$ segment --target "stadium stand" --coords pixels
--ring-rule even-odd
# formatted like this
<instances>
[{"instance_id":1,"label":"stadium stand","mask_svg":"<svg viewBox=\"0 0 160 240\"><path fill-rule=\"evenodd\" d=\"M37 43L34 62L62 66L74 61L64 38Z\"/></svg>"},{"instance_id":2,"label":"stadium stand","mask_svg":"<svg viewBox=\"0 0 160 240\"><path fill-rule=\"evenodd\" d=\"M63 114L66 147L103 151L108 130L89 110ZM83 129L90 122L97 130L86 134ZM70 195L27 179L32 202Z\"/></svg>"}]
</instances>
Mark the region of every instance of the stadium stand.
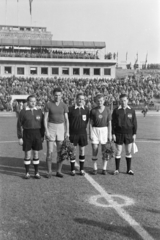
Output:
<instances>
[{"instance_id":1,"label":"stadium stand","mask_svg":"<svg viewBox=\"0 0 160 240\"><path fill-rule=\"evenodd\" d=\"M72 105L78 92L84 92L86 96L86 101L89 107L92 107L94 104L94 98L97 93L103 93L106 97L106 104L118 104L119 99L119 95L123 92L127 93L129 98L129 103L134 106L138 106L145 103L149 105L154 105L153 98L160 99L160 77L158 76L154 77L149 75L150 76L143 76L142 75L140 79L136 79L135 76L130 76L123 79L95 79L97 78L91 79L85 78L81 79L75 78L61 78L57 77L44 79L45 78L34 78L10 77L6 78L2 77L0 79L0 110L10 111L14 110L13 108L14 104L11 104L12 95L22 95L35 94L38 100L38 105L43 106L51 97L51 92L53 88L58 87L62 88L63 94L63 100L67 105Z\"/></svg>"}]
</instances>

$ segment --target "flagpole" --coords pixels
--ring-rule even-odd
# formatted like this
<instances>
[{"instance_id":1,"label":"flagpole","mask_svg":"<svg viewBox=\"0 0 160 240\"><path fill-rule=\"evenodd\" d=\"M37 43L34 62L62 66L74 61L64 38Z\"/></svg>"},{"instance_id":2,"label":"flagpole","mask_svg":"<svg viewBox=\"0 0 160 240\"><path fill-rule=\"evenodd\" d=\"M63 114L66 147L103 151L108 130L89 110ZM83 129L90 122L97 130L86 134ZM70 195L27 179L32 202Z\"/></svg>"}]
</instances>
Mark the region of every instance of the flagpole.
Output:
<instances>
[{"instance_id":1,"label":"flagpole","mask_svg":"<svg viewBox=\"0 0 160 240\"><path fill-rule=\"evenodd\" d=\"M126 61L127 63L128 52L126 52Z\"/></svg>"},{"instance_id":2,"label":"flagpole","mask_svg":"<svg viewBox=\"0 0 160 240\"><path fill-rule=\"evenodd\" d=\"M7 25L7 0L6 0L5 9L5 25Z\"/></svg>"},{"instance_id":3,"label":"flagpole","mask_svg":"<svg viewBox=\"0 0 160 240\"><path fill-rule=\"evenodd\" d=\"M19 6L18 5L19 1L17 0L17 26L19 26Z\"/></svg>"},{"instance_id":4,"label":"flagpole","mask_svg":"<svg viewBox=\"0 0 160 240\"><path fill-rule=\"evenodd\" d=\"M29 0L30 7L30 11L31 21L31 27L32 25L32 1L34 0Z\"/></svg>"},{"instance_id":5,"label":"flagpole","mask_svg":"<svg viewBox=\"0 0 160 240\"><path fill-rule=\"evenodd\" d=\"M32 26L32 12L31 14L31 28Z\"/></svg>"}]
</instances>

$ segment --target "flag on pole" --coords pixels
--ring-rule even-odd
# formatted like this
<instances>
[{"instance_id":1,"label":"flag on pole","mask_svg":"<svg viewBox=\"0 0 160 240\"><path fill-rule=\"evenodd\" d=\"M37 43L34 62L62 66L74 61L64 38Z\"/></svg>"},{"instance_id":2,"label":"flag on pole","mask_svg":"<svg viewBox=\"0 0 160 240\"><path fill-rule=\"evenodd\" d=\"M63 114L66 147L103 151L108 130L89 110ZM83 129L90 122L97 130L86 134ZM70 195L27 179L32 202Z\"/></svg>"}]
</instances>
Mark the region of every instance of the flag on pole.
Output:
<instances>
[{"instance_id":1,"label":"flag on pole","mask_svg":"<svg viewBox=\"0 0 160 240\"><path fill-rule=\"evenodd\" d=\"M147 64L147 60L148 54L147 52L146 57L145 64Z\"/></svg>"},{"instance_id":2,"label":"flag on pole","mask_svg":"<svg viewBox=\"0 0 160 240\"><path fill-rule=\"evenodd\" d=\"M137 52L137 57L135 61L135 64L139 63L138 62L138 54Z\"/></svg>"},{"instance_id":3,"label":"flag on pole","mask_svg":"<svg viewBox=\"0 0 160 240\"><path fill-rule=\"evenodd\" d=\"M127 62L128 53L127 51L126 54L126 60Z\"/></svg>"},{"instance_id":4,"label":"flag on pole","mask_svg":"<svg viewBox=\"0 0 160 240\"><path fill-rule=\"evenodd\" d=\"M32 1L34 0L29 0L30 10L30 16L32 13Z\"/></svg>"}]
</instances>

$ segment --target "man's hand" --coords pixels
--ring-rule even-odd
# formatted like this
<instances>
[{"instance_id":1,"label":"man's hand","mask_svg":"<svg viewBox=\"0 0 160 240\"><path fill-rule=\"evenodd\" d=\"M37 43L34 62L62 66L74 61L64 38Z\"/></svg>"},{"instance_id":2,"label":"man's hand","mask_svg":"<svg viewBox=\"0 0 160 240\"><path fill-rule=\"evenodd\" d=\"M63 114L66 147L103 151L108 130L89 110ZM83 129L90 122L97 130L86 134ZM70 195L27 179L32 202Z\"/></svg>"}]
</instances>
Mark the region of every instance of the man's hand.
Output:
<instances>
[{"instance_id":1,"label":"man's hand","mask_svg":"<svg viewBox=\"0 0 160 240\"><path fill-rule=\"evenodd\" d=\"M89 140L92 141L92 138L90 133L89 136Z\"/></svg>"},{"instance_id":2,"label":"man's hand","mask_svg":"<svg viewBox=\"0 0 160 240\"><path fill-rule=\"evenodd\" d=\"M21 137L19 140L19 145L22 146L23 144L23 139Z\"/></svg>"},{"instance_id":3,"label":"man's hand","mask_svg":"<svg viewBox=\"0 0 160 240\"><path fill-rule=\"evenodd\" d=\"M50 136L51 137L48 131L47 130L45 134L46 140L50 140Z\"/></svg>"},{"instance_id":4,"label":"man's hand","mask_svg":"<svg viewBox=\"0 0 160 240\"><path fill-rule=\"evenodd\" d=\"M133 142L135 142L136 138L136 134L134 134L133 137Z\"/></svg>"},{"instance_id":5,"label":"man's hand","mask_svg":"<svg viewBox=\"0 0 160 240\"><path fill-rule=\"evenodd\" d=\"M66 139L68 137L69 139L69 134L70 133L66 132L65 131L64 136Z\"/></svg>"},{"instance_id":6,"label":"man's hand","mask_svg":"<svg viewBox=\"0 0 160 240\"><path fill-rule=\"evenodd\" d=\"M112 136L112 139L115 143L116 141L116 137L114 133Z\"/></svg>"},{"instance_id":7,"label":"man's hand","mask_svg":"<svg viewBox=\"0 0 160 240\"><path fill-rule=\"evenodd\" d=\"M111 135L109 136L108 137L109 142L113 141L112 140L112 136Z\"/></svg>"}]
</instances>

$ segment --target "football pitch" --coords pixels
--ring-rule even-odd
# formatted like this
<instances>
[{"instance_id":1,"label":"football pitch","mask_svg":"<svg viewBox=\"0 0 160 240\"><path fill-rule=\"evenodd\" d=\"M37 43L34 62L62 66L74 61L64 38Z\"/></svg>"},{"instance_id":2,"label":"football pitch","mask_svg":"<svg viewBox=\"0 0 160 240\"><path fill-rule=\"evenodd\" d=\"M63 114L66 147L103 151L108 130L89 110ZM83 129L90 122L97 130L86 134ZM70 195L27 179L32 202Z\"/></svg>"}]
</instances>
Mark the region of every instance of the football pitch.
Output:
<instances>
[{"instance_id":1,"label":"football pitch","mask_svg":"<svg viewBox=\"0 0 160 240\"><path fill-rule=\"evenodd\" d=\"M43 151L40 152L40 169L41 179L37 180L32 177L28 180L23 179L24 174L23 155L21 148L18 144L16 133L16 117L11 114L1 114L0 117L0 240L106 240L147 240L160 239L160 112L149 112L145 119L140 112L137 114L138 124L137 143L139 152L133 155L132 166L135 176L126 175L126 167L125 154L123 150L120 168L120 174L114 177L113 172L115 170L114 159L108 162L108 171L106 176L101 174L102 165L101 154L99 154L98 166L99 170L97 175L92 175L91 145L90 142L86 148L85 176L78 175L78 153L77 156L77 173L75 177L70 176L70 165L68 161L64 162L63 168L64 178L58 178L55 176L56 170L56 153L53 162L53 177L50 179L45 178L46 170L45 162L46 152L46 143L43 144ZM33 167L31 167L31 175L33 176Z\"/></svg>"}]
</instances>

